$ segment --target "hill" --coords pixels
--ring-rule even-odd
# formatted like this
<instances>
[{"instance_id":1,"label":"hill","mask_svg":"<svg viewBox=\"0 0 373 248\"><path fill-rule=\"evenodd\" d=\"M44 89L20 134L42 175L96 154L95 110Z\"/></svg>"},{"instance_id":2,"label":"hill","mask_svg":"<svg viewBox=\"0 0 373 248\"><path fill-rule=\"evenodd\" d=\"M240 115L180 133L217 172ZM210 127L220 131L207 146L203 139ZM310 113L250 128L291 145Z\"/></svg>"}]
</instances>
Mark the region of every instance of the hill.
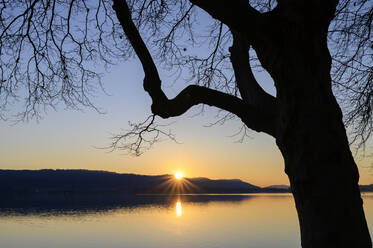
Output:
<instances>
[{"instance_id":1,"label":"hill","mask_svg":"<svg viewBox=\"0 0 373 248\"><path fill-rule=\"evenodd\" d=\"M46 169L42 170L0 170L0 195L19 194L40 194L45 193L49 194L53 193L74 194L100 193L139 194L177 194L182 193L186 194L193 193L290 193L290 187L286 185L274 185L262 188L238 179L225 179L215 180L201 177L197 178L184 178L180 180L175 179L173 175L162 175L154 176L131 174L124 174L104 171L84 170L61 170ZM373 184L369 185L360 185L361 192L373 192Z\"/></svg>"},{"instance_id":2,"label":"hill","mask_svg":"<svg viewBox=\"0 0 373 248\"><path fill-rule=\"evenodd\" d=\"M54 193L63 192L76 193L115 192L123 194L148 194L161 193L165 194L180 193L250 193L260 191L260 187L247 183L237 179L229 180L213 180L206 178L184 178L181 180L176 180L173 175L167 175L151 176L131 174L125 174L103 171L79 170L57 170L47 169L45 170L0 170L0 193L18 192L19 193Z\"/></svg>"}]
</instances>

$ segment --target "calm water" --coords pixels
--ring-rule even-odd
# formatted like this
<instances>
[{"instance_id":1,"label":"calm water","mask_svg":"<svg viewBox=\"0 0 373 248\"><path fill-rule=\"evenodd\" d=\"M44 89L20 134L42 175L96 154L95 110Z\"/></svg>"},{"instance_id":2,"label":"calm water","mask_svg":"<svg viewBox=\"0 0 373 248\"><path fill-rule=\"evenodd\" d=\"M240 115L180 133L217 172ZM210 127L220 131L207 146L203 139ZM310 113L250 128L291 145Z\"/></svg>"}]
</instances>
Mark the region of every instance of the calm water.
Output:
<instances>
[{"instance_id":1,"label":"calm water","mask_svg":"<svg viewBox=\"0 0 373 248\"><path fill-rule=\"evenodd\" d=\"M146 248L177 247L184 248L243 247L268 248L272 247L281 248L300 247L298 224L293 200L290 194L259 194L257 195L192 195L176 197L162 196L144 196L120 202L101 202L93 209L90 204L71 202L64 204L29 204L28 208L21 207L1 208L0 213L0 248L7 248L102 248L137 247ZM373 230L373 194L365 194L364 201L366 214L370 230Z\"/></svg>"}]
</instances>

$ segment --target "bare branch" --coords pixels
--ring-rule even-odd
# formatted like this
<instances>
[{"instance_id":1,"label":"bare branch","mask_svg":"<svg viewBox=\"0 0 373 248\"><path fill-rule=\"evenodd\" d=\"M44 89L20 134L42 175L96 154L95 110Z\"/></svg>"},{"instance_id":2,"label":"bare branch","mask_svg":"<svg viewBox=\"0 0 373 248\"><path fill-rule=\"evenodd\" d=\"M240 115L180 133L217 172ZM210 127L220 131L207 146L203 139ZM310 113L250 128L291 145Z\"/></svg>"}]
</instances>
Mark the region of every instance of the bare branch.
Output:
<instances>
[{"instance_id":1,"label":"bare branch","mask_svg":"<svg viewBox=\"0 0 373 248\"><path fill-rule=\"evenodd\" d=\"M139 123L135 123L129 122L130 130L125 131L124 134L120 134L112 136L112 143L104 149L117 150L122 150L126 152L131 155L138 156L151 148L153 144L158 142L162 140L162 138L167 138L177 143L178 143L175 137L169 130L167 131L163 130L164 126L165 127L169 125L160 125L155 122L155 115L150 115L152 116L147 117L145 121Z\"/></svg>"},{"instance_id":2,"label":"bare branch","mask_svg":"<svg viewBox=\"0 0 373 248\"><path fill-rule=\"evenodd\" d=\"M94 3L85 1L65 0L36 0L32 1L0 1L0 106L5 109L14 102L19 101L24 104L24 108L16 116L16 120L26 120L34 117L39 118L41 112L49 108L54 109L59 103L63 103L67 108L74 108L89 107L101 112L91 101L92 93L98 88L102 88L101 81L101 74L97 69L97 59L104 65L112 64L119 59L125 59L131 49L128 43L121 41L122 30L118 30L116 20L112 19L113 12L112 8L107 8L108 0L100 0Z\"/></svg>"},{"instance_id":3,"label":"bare branch","mask_svg":"<svg viewBox=\"0 0 373 248\"><path fill-rule=\"evenodd\" d=\"M243 31L249 30L252 32L256 32L260 27L260 12L259 12L248 4L248 1L242 0L237 0L233 2L228 0L190 0L190 2L205 10L207 12L214 18L222 22L231 28L231 29Z\"/></svg>"},{"instance_id":4,"label":"bare branch","mask_svg":"<svg viewBox=\"0 0 373 248\"><path fill-rule=\"evenodd\" d=\"M250 63L249 50L250 46L246 37L246 35L237 33L238 32L233 31L233 44L230 49L231 55L231 59L236 79L238 89L240 90L240 93L243 100L254 106L265 106L274 109L276 99L272 96L265 92L256 80L252 72Z\"/></svg>"},{"instance_id":5,"label":"bare branch","mask_svg":"<svg viewBox=\"0 0 373 248\"><path fill-rule=\"evenodd\" d=\"M349 0L342 0L337 8L336 15L329 29L328 41L333 61L331 73L335 91L345 113L344 115L345 123L350 133L351 141L357 148L364 147L364 145L372 134L373 126L373 119L372 115L373 103L373 37L372 29L373 21L373 6L369 0L359 0L355 1Z\"/></svg>"},{"instance_id":6,"label":"bare branch","mask_svg":"<svg viewBox=\"0 0 373 248\"><path fill-rule=\"evenodd\" d=\"M275 136L274 117L270 114L260 111L245 103L240 99L234 96L208 88L195 85L190 85L182 91L173 99L169 100L161 89L161 81L157 69L151 56L147 48L133 22L131 18L131 14L125 1L124 2L116 0L113 7L128 39L131 43L143 66L145 74L144 85L144 89L148 92L151 97L153 102L152 107L152 112L164 118L168 118L174 116L178 116L184 113L193 106L202 103L223 109L235 114L247 125L258 132L262 131Z\"/></svg>"}]
</instances>

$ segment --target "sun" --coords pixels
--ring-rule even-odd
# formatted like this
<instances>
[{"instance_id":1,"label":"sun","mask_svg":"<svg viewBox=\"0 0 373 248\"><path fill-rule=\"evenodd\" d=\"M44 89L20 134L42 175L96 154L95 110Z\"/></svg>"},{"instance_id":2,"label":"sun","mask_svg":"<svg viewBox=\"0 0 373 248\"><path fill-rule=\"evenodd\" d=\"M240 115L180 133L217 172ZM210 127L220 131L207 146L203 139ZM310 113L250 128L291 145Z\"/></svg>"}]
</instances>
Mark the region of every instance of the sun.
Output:
<instances>
[{"instance_id":1,"label":"sun","mask_svg":"<svg viewBox=\"0 0 373 248\"><path fill-rule=\"evenodd\" d=\"M174 175L176 179L180 180L184 177L183 176L182 172L175 172Z\"/></svg>"}]
</instances>

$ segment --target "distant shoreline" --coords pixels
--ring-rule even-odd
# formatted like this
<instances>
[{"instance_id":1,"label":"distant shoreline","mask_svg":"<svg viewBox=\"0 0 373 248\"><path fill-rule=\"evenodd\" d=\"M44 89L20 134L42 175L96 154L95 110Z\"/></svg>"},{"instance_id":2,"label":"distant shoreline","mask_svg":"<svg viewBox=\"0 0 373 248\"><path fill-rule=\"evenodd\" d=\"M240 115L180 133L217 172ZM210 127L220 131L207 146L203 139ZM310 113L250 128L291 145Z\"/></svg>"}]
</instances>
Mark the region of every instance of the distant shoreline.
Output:
<instances>
[{"instance_id":1,"label":"distant shoreline","mask_svg":"<svg viewBox=\"0 0 373 248\"><path fill-rule=\"evenodd\" d=\"M290 187L286 185L276 185L265 187L260 187L243 181L238 179L223 179L215 180L200 177L196 178L184 178L180 180L175 179L173 175L165 175L153 176L133 174L123 174L104 171L82 170L61 170L46 169L42 170L0 170L0 196L17 197L23 195L62 194L66 196L80 194L95 194L144 195L161 194L165 195L196 194L245 194L268 193L290 193ZM360 185L361 192L373 192L373 184L369 185Z\"/></svg>"}]
</instances>

